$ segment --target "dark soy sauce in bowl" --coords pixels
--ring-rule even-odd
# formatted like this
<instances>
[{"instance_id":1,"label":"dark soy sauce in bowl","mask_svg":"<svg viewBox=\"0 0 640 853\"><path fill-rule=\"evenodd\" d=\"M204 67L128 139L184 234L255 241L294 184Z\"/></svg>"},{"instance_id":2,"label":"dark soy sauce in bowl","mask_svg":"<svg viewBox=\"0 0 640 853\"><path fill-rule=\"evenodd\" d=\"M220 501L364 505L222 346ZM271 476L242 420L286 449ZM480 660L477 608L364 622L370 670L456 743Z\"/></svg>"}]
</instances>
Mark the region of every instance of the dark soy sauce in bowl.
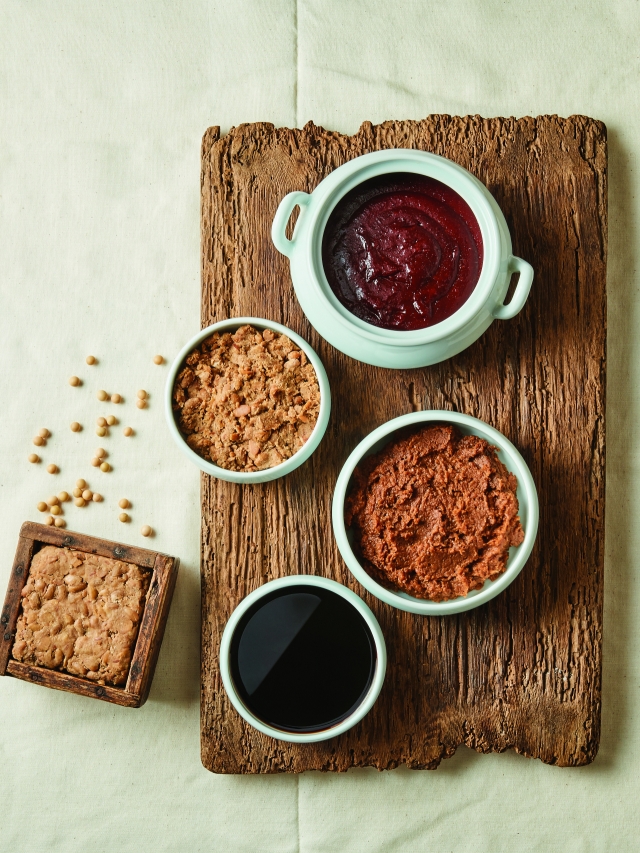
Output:
<instances>
[{"instance_id":1,"label":"dark soy sauce in bowl","mask_svg":"<svg viewBox=\"0 0 640 853\"><path fill-rule=\"evenodd\" d=\"M362 703L373 681L376 662L375 644L367 623L355 607L341 596L324 588L306 585L298 585L283 588L258 600L242 617L233 634L230 650L230 668L235 688L246 708L256 717L276 729L299 733L320 731L336 725L350 716Z\"/></svg>"}]
</instances>

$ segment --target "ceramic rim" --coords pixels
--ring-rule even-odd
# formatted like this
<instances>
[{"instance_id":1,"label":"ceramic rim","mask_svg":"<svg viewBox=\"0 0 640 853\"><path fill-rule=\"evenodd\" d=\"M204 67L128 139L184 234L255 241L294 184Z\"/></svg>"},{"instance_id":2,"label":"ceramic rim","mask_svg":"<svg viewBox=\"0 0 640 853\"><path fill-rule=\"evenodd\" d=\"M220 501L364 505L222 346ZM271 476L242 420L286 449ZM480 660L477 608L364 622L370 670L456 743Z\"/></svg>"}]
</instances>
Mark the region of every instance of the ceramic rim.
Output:
<instances>
[{"instance_id":1,"label":"ceramic rim","mask_svg":"<svg viewBox=\"0 0 640 853\"><path fill-rule=\"evenodd\" d=\"M336 484L332 507L332 523L339 550L350 571L365 589L384 602L401 610L424 615L446 615L463 612L482 605L499 594L517 577L531 553L537 533L539 513L537 491L531 474L521 454L504 435L479 419L463 414L441 410L434 410L411 413L384 423L361 441L344 464ZM497 448L499 458L518 479L519 513L526 537L520 546L511 548L505 571L495 581L486 581L481 589L472 591L467 596L440 602L422 599L383 587L366 572L353 552L344 520L344 506L354 468L364 457L379 450L390 441L394 432L405 427L423 423L436 423L455 424L464 433L477 435L487 440Z\"/></svg>"},{"instance_id":2,"label":"ceramic rim","mask_svg":"<svg viewBox=\"0 0 640 853\"><path fill-rule=\"evenodd\" d=\"M310 239L309 268L308 281L325 302L337 322L354 332L375 342L382 342L396 346L414 346L436 341L455 333L471 320L489 299L500 271L501 235L496 216L489 201L487 188L469 172L448 159L426 152L398 149L390 149L361 156L339 167L325 179L336 186L329 186L317 209L305 212L310 217L306 224ZM428 176L440 181L458 193L470 207L480 227L483 244L483 263L479 278L470 296L456 312L439 323L419 330L401 331L377 327L357 317L338 301L327 280L322 261L322 240L329 217L342 198L357 186L374 177L393 173L414 173Z\"/></svg>"},{"instance_id":3,"label":"ceramic rim","mask_svg":"<svg viewBox=\"0 0 640 853\"><path fill-rule=\"evenodd\" d=\"M319 576L307 575L291 575L268 582L259 587L243 599L232 613L223 631L220 649L220 668L223 684L230 700L240 715L257 730L279 740L294 743L308 743L326 740L346 732L362 719L373 706L382 688L386 671L386 645L378 621L370 609L360 597L347 587L330 579ZM253 715L243 702L235 688L229 664L230 647L234 632L245 613L258 601L266 595L288 586L297 585L314 586L329 590L339 595L356 608L368 626L374 641L376 652L376 666L371 684L362 702L350 716L328 729L305 733L288 732L274 728Z\"/></svg>"},{"instance_id":4,"label":"ceramic rim","mask_svg":"<svg viewBox=\"0 0 640 853\"><path fill-rule=\"evenodd\" d=\"M285 476L305 462L318 447L325 433L331 411L331 397L329 381L324 366L311 346L301 336L279 323L256 317L237 317L217 322L203 329L186 343L172 363L165 387L165 415L168 426L174 440L182 452L202 471L224 481L239 483L256 483L267 482ZM306 354L316 373L320 391L320 409L317 422L310 436L303 446L293 456L276 466L255 472L241 472L224 469L203 458L189 447L178 427L173 414L172 401L173 390L176 377L186 358L200 343L215 332L236 330L243 325L251 325L260 330L268 328L288 336Z\"/></svg>"}]
</instances>

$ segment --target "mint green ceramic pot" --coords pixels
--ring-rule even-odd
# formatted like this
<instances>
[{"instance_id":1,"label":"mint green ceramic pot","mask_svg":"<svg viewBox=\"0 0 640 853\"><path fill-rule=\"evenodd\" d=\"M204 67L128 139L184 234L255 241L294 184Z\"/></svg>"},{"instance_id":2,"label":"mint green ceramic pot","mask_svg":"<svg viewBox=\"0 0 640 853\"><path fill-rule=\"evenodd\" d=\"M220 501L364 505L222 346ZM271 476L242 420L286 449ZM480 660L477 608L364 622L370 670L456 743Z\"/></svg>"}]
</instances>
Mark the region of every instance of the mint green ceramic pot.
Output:
<instances>
[{"instance_id":1,"label":"mint green ceramic pot","mask_svg":"<svg viewBox=\"0 0 640 853\"><path fill-rule=\"evenodd\" d=\"M311 193L293 192L285 196L278 207L272 226L272 238L276 248L290 259L291 276L296 294L304 313L320 335L339 350L359 361L388 368L412 368L441 362L468 347L496 320L507 320L515 316L525 304L533 279L533 269L527 262L513 255L510 235L502 212L487 188L469 172L448 159L429 153L405 149L389 149L357 157L333 171ZM322 239L329 217L339 201L361 183L375 177L391 173L415 173L428 176L449 186L467 202L479 223L483 242L483 264L478 282L470 297L454 314L434 326L414 331L399 331L378 328L354 316L335 297L325 276L322 261ZM291 240L286 237L285 229L295 207L301 208ZM503 304L514 272L521 276L509 304Z\"/></svg>"}]
</instances>

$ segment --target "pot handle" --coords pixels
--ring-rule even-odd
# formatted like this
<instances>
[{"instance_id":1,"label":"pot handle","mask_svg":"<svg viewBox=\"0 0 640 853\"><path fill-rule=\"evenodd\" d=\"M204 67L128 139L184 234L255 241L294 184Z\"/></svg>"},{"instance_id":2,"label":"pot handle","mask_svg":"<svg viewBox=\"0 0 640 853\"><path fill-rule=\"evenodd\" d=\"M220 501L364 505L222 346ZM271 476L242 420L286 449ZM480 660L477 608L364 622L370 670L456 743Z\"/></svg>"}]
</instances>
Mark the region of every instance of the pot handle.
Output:
<instances>
[{"instance_id":1,"label":"pot handle","mask_svg":"<svg viewBox=\"0 0 640 853\"><path fill-rule=\"evenodd\" d=\"M300 212L299 217L296 223L296 228L310 200L310 194L300 191L295 191L286 195L281 201L276 212L273 222L271 232L272 239L274 244L279 251L286 256L290 257L293 250L295 236L294 232L294 239L290 240L287 238L285 233L288 222L295 207L300 206Z\"/></svg>"},{"instance_id":2,"label":"pot handle","mask_svg":"<svg viewBox=\"0 0 640 853\"><path fill-rule=\"evenodd\" d=\"M510 319L517 315L523 307L528 297L532 284L534 273L532 266L524 260L515 256L511 256L508 266L508 271L509 277L516 272L520 272L520 277L514 293L510 301L507 305L501 304L496 305L492 312L494 318L504 320Z\"/></svg>"}]
</instances>

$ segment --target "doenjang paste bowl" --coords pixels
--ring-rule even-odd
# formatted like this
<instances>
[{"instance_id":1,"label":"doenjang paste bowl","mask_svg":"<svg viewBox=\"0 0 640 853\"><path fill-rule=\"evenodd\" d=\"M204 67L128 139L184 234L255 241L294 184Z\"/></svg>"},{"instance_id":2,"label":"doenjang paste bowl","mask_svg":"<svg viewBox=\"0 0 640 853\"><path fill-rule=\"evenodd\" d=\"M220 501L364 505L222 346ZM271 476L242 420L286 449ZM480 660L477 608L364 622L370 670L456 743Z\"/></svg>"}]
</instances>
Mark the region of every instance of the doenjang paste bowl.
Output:
<instances>
[{"instance_id":1,"label":"doenjang paste bowl","mask_svg":"<svg viewBox=\"0 0 640 853\"><path fill-rule=\"evenodd\" d=\"M170 369L165 388L164 399L165 417L173 439L183 454L202 471L221 480L238 483L259 483L271 481L287 475L307 461L322 441L329 419L331 407L331 395L329 381L324 366L315 351L305 339L284 325L266 319L253 317L239 317L226 319L204 328L189 340L175 358ZM189 354L215 332L234 332L243 325L250 325L261 332L267 329L288 336L299 349L305 353L316 374L320 391L320 408L317 422L310 436L299 450L281 463L272 467L249 472L225 469L202 457L189 446L175 419L173 409L173 392L176 378Z\"/></svg>"},{"instance_id":2,"label":"doenjang paste bowl","mask_svg":"<svg viewBox=\"0 0 640 853\"><path fill-rule=\"evenodd\" d=\"M339 550L350 571L363 587L382 601L401 610L424 615L447 615L463 612L484 604L498 595L518 576L531 553L537 534L539 514L538 496L532 476L526 463L517 449L503 434L479 419L464 414L440 410L415 412L396 418L383 424L363 439L347 459L339 475L334 492L332 511L333 528ZM470 591L466 596L439 602L419 598L384 587L369 575L354 552L352 531L346 527L344 514L346 498L350 491L354 469L364 458L379 451L394 438L397 431L413 426L417 428L430 424L451 424L456 426L463 435L476 435L486 440L497 449L499 458L510 472L516 476L520 520L525 533L524 541L518 547L511 547L505 571L493 581L486 580L481 589Z\"/></svg>"},{"instance_id":3,"label":"doenjang paste bowl","mask_svg":"<svg viewBox=\"0 0 640 853\"><path fill-rule=\"evenodd\" d=\"M359 361L388 368L411 368L438 363L460 352L480 337L495 319L504 320L514 317L525 305L533 279L533 269L526 261L513 255L510 233L502 211L488 189L472 174L449 159L426 152L407 149L388 149L359 156L337 168L321 181L311 194L296 190L282 199L272 223L272 239L276 248L290 260L290 272L296 295L306 316L319 333L337 349ZM409 331L380 328L357 317L341 304L329 285L322 261L322 240L331 214L347 194L370 179L393 174L416 174L435 179L455 191L469 206L479 225L483 246L483 260L479 278L470 296L451 316L431 326ZM290 240L285 233L290 216L297 207L300 213ZM513 273L519 273L519 279L511 300L504 304Z\"/></svg>"}]
</instances>

